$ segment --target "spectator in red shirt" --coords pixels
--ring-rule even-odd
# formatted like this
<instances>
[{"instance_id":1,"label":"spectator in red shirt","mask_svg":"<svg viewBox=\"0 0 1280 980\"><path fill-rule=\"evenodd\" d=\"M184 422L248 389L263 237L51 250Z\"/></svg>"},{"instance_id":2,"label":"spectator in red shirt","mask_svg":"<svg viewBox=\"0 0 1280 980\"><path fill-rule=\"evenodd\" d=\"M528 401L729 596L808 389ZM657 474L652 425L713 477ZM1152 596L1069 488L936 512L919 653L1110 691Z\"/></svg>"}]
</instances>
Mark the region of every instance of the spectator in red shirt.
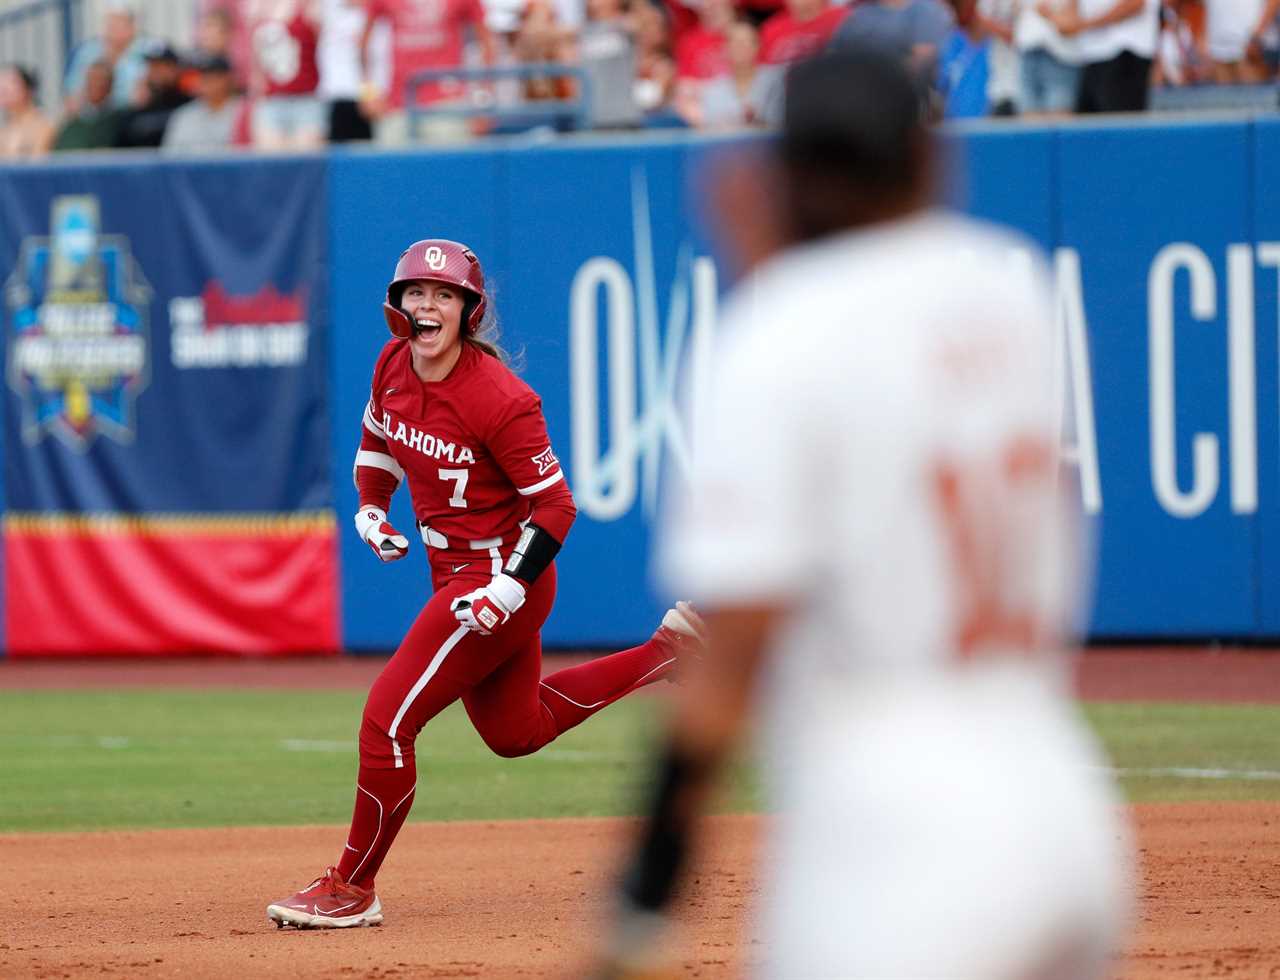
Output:
<instances>
[{"instance_id":1,"label":"spectator in red shirt","mask_svg":"<svg viewBox=\"0 0 1280 980\"><path fill-rule=\"evenodd\" d=\"M406 87L414 74L423 70L462 67L466 28L472 29L480 47L484 64L491 66L496 62L495 42L485 23L485 11L480 0L367 0L368 17L361 41L362 62L367 73L369 41L377 21L388 20L392 28L392 78L389 92L374 92L367 82L363 103L367 114L375 120L375 137L378 142L392 145L405 143L411 135L406 103ZM446 82L419 84L413 94L413 103L418 106L463 98L465 91L459 82ZM442 135L455 136L465 134L466 128L446 124L435 130Z\"/></svg>"},{"instance_id":2,"label":"spectator in red shirt","mask_svg":"<svg viewBox=\"0 0 1280 980\"><path fill-rule=\"evenodd\" d=\"M699 5L696 0L662 0L664 9L670 26L673 43L678 45L684 34L695 27L699 20Z\"/></svg>"},{"instance_id":3,"label":"spectator in red shirt","mask_svg":"<svg viewBox=\"0 0 1280 980\"><path fill-rule=\"evenodd\" d=\"M733 0L704 0L698 11L698 21L677 38L674 49L677 79L674 106L679 115L691 125L698 125L701 89L705 81L727 73L729 69L726 47L726 37L735 15Z\"/></svg>"},{"instance_id":4,"label":"spectator in red shirt","mask_svg":"<svg viewBox=\"0 0 1280 980\"><path fill-rule=\"evenodd\" d=\"M248 0L245 10L252 41L251 91L257 97L252 112L251 128L253 146L264 149L283 150L314 149L324 144L327 130L326 108L317 92L319 81L317 52L322 15L317 0Z\"/></svg>"},{"instance_id":5,"label":"spectator in red shirt","mask_svg":"<svg viewBox=\"0 0 1280 980\"><path fill-rule=\"evenodd\" d=\"M765 22L760 33L760 63L767 65L780 65L814 55L824 49L833 34L848 13L848 7L830 5L827 0L787 0L785 8Z\"/></svg>"},{"instance_id":6,"label":"spectator in red shirt","mask_svg":"<svg viewBox=\"0 0 1280 980\"><path fill-rule=\"evenodd\" d=\"M697 91L698 99L685 117L690 126L707 129L725 129L777 123L780 114L781 72L777 67L759 65L758 60L758 33L747 19L741 18L732 22L727 31L726 55L728 64L725 72L700 82Z\"/></svg>"},{"instance_id":7,"label":"spectator in red shirt","mask_svg":"<svg viewBox=\"0 0 1280 980\"><path fill-rule=\"evenodd\" d=\"M734 19L733 0L703 0L698 12L697 22L677 38L674 48L677 77L681 80L691 79L702 80L724 73L728 67L725 45L727 32Z\"/></svg>"}]
</instances>

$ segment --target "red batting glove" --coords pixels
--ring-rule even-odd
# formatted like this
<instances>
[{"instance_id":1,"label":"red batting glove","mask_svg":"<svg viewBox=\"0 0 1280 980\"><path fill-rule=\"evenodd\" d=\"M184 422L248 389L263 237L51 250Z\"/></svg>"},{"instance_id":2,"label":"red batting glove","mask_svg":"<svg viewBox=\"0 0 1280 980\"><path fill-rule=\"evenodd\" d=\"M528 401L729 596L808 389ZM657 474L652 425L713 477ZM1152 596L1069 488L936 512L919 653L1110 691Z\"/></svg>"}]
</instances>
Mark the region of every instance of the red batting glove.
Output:
<instances>
[{"instance_id":1,"label":"red batting glove","mask_svg":"<svg viewBox=\"0 0 1280 980\"><path fill-rule=\"evenodd\" d=\"M514 577L504 573L496 576L485 586L454 599L450 607L458 621L469 629L488 636L497 627L506 622L525 601L525 587Z\"/></svg>"},{"instance_id":2,"label":"red batting glove","mask_svg":"<svg viewBox=\"0 0 1280 980\"><path fill-rule=\"evenodd\" d=\"M396 561L408 554L408 540L387 522L387 514L378 507L362 507L355 517L356 528L361 537L370 547L382 562Z\"/></svg>"}]
</instances>

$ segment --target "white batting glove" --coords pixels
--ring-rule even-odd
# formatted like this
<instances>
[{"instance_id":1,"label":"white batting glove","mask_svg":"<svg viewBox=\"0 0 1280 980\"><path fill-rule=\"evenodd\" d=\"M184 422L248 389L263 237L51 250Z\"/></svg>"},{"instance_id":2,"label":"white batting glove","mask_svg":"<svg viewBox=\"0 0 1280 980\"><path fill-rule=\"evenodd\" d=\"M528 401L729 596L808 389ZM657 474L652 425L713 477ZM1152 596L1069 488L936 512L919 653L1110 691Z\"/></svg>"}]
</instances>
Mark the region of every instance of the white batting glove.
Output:
<instances>
[{"instance_id":1,"label":"white batting glove","mask_svg":"<svg viewBox=\"0 0 1280 980\"><path fill-rule=\"evenodd\" d=\"M524 603L526 594L524 585L512 576L503 573L496 576L485 586L452 600L451 609L459 622L471 630L488 636L497 627L506 622Z\"/></svg>"},{"instance_id":2,"label":"white batting glove","mask_svg":"<svg viewBox=\"0 0 1280 980\"><path fill-rule=\"evenodd\" d=\"M370 547L382 562L396 561L408 554L408 539L387 522L387 514L378 507L362 507L355 517L356 528L361 537Z\"/></svg>"}]
</instances>

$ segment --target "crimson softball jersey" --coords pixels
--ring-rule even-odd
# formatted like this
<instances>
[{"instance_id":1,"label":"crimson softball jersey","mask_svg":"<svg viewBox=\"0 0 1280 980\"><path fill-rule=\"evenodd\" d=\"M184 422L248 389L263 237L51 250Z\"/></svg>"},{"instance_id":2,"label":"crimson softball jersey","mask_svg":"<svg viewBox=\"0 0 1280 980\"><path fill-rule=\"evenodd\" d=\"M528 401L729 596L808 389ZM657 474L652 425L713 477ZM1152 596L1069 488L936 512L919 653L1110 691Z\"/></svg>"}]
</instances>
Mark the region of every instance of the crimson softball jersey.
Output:
<instances>
[{"instance_id":1,"label":"crimson softball jersey","mask_svg":"<svg viewBox=\"0 0 1280 980\"><path fill-rule=\"evenodd\" d=\"M531 520L562 543L576 512L562 470L550 444L539 396L500 361L466 342L452 372L440 382L422 382L413 371L409 341L398 339L387 343L376 362L355 471L362 506L388 507L392 491L406 479L435 578L446 578L461 572L496 575L525 523Z\"/></svg>"}]
</instances>

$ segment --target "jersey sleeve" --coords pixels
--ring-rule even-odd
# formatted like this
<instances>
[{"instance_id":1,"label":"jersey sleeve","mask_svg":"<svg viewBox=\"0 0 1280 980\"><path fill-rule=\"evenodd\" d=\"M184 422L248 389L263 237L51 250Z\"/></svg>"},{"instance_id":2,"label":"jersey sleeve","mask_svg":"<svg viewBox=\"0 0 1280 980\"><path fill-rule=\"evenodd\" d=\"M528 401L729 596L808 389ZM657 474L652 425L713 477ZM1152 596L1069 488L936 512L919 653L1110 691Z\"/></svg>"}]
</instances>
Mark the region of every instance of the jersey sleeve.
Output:
<instances>
[{"instance_id":1,"label":"jersey sleeve","mask_svg":"<svg viewBox=\"0 0 1280 980\"><path fill-rule=\"evenodd\" d=\"M530 499L532 511L529 521L550 534L559 542L563 542L576 515L576 508L559 461L551 446L540 402L536 395L529 393L512 401L495 421L487 443L497 465L501 468L520 495Z\"/></svg>"},{"instance_id":2,"label":"jersey sleeve","mask_svg":"<svg viewBox=\"0 0 1280 980\"><path fill-rule=\"evenodd\" d=\"M373 506L385 511L389 509L391 497L404 477L403 470L389 451L381 419L382 412L377 400L377 369L369 400L363 413L360 445L355 457L353 469L353 478L358 491L360 507Z\"/></svg>"}]
</instances>

